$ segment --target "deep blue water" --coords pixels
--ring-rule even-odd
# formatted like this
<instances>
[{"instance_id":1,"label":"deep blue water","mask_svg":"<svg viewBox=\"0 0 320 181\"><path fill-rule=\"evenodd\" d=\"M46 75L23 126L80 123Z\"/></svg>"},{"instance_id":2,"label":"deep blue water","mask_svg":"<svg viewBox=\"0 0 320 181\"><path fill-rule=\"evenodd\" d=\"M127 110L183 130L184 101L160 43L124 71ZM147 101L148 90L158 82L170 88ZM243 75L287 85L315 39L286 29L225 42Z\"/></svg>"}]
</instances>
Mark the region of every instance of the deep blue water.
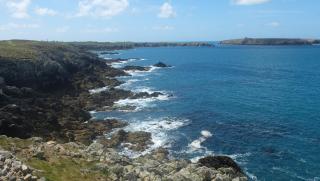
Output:
<instances>
[{"instance_id":1,"label":"deep blue water","mask_svg":"<svg viewBox=\"0 0 320 181\"><path fill-rule=\"evenodd\" d=\"M112 57L131 58L143 58L147 59L128 63L138 65L151 65L160 61L175 66L172 68L158 69L154 71L123 79L137 81L125 87L129 89L148 88L155 90L160 90L174 95L169 100L146 103L139 111L126 113L122 112L110 112L96 114L103 117L114 116L133 123L132 130L134 126L146 131L154 131L155 136L159 139L167 139L165 144L171 151L174 156L189 158L209 154L223 154L232 156L249 175L254 180L320 180L320 46L261 47L257 46L249 47L230 46L226 47L207 48L193 47L165 48L144 48L122 51L120 55L116 55ZM188 145L194 140L198 139L202 130L209 130L214 135L202 143L203 148L193 151ZM163 120L170 120L166 128L154 128L156 123Z\"/></svg>"}]
</instances>

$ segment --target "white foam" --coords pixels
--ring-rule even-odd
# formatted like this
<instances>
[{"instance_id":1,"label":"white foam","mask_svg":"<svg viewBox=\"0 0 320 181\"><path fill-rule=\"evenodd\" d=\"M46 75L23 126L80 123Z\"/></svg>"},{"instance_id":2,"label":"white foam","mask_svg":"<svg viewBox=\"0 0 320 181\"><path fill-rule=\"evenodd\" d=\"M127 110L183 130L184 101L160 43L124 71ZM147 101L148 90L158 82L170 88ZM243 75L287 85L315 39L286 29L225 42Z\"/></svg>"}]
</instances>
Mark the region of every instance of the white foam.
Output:
<instances>
[{"instance_id":1,"label":"white foam","mask_svg":"<svg viewBox=\"0 0 320 181\"><path fill-rule=\"evenodd\" d=\"M137 61L142 60L142 59L131 58L126 60L122 60L115 62L110 63L108 64L114 68L121 68L126 64Z\"/></svg>"},{"instance_id":2,"label":"white foam","mask_svg":"<svg viewBox=\"0 0 320 181\"><path fill-rule=\"evenodd\" d=\"M151 66L149 67L150 69L146 71L132 70L126 70L125 72L132 76L144 76L148 73L154 72L155 70L159 69L159 67Z\"/></svg>"},{"instance_id":3,"label":"white foam","mask_svg":"<svg viewBox=\"0 0 320 181\"><path fill-rule=\"evenodd\" d=\"M137 79L130 79L128 80L124 83L116 87L116 88L123 89L129 89L132 84L141 80Z\"/></svg>"},{"instance_id":4,"label":"white foam","mask_svg":"<svg viewBox=\"0 0 320 181\"><path fill-rule=\"evenodd\" d=\"M90 114L94 114L98 112L94 110L95 111L89 111Z\"/></svg>"},{"instance_id":5,"label":"white foam","mask_svg":"<svg viewBox=\"0 0 320 181\"><path fill-rule=\"evenodd\" d=\"M163 93L163 95L160 95L156 97L145 98L133 99L128 98L126 99L122 99L114 103L114 107L120 108L120 111L122 107L133 107L136 109L132 110L131 111L137 112L135 111L140 111L147 107L152 107L156 105L152 104L157 101L166 101L170 99L170 96L167 94ZM124 110L127 111L129 110Z\"/></svg>"},{"instance_id":6,"label":"white foam","mask_svg":"<svg viewBox=\"0 0 320 181\"><path fill-rule=\"evenodd\" d=\"M89 90L90 95L91 94L95 94L98 93L103 92L109 89L109 87L107 86L99 88Z\"/></svg>"},{"instance_id":7,"label":"white foam","mask_svg":"<svg viewBox=\"0 0 320 181\"><path fill-rule=\"evenodd\" d=\"M195 150L193 151L200 149L207 149L201 145L201 144L209 138L213 136L212 133L206 130L202 130L204 131L201 131L201 134L202 136L192 142L188 145L191 149L191 150Z\"/></svg>"},{"instance_id":8,"label":"white foam","mask_svg":"<svg viewBox=\"0 0 320 181\"><path fill-rule=\"evenodd\" d=\"M212 137L213 136L212 133L206 130L202 130L204 131L201 131L201 135L205 137L206 138Z\"/></svg>"},{"instance_id":9,"label":"white foam","mask_svg":"<svg viewBox=\"0 0 320 181\"><path fill-rule=\"evenodd\" d=\"M152 135L152 140L153 144L148 146L150 147L149 148L142 152L135 152L133 151L128 149L124 149L121 153L130 157L140 157L138 156L144 155L160 147L170 147L173 140L169 135L169 132L175 130L188 124L189 124L189 120L185 119L182 119L166 117L164 118L154 119L148 118L151 120L142 121L144 122L139 121L135 121L125 128L126 131L143 131L150 132Z\"/></svg>"}]
</instances>

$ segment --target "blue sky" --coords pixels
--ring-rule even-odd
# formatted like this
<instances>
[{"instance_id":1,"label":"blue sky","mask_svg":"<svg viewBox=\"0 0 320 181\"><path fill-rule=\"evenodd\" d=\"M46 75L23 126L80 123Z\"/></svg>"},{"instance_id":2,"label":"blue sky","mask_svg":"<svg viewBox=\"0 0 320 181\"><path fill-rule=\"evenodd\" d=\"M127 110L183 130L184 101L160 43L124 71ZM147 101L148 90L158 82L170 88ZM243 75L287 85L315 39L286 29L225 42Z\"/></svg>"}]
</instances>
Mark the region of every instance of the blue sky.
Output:
<instances>
[{"instance_id":1,"label":"blue sky","mask_svg":"<svg viewBox=\"0 0 320 181\"><path fill-rule=\"evenodd\" d=\"M315 0L0 0L0 39L26 39L72 41L194 41L207 41L246 37L257 37L320 38L320 0Z\"/></svg>"}]
</instances>

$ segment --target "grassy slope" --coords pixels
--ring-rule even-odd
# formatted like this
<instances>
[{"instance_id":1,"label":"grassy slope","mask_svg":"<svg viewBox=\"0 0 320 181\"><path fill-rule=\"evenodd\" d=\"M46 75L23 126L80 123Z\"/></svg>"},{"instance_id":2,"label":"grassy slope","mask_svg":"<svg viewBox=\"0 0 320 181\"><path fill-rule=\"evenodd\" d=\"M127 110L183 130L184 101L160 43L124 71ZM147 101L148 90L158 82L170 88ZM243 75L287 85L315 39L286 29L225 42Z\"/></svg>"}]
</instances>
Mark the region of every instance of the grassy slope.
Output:
<instances>
[{"instance_id":1,"label":"grassy slope","mask_svg":"<svg viewBox=\"0 0 320 181\"><path fill-rule=\"evenodd\" d=\"M69 157L61 157L58 155L52 155L49 160L42 160L35 157L30 159L26 159L26 158L23 154L19 152L19 150L24 149L28 149L29 146L33 144L32 140L28 139L9 138L4 136L0 136L0 148L10 151L18 151L17 156L21 160L35 169L40 170L36 175L40 177L45 177L47 180L52 181L78 180L89 181L98 180L102 180L108 176L108 170L102 171L97 171L96 166L96 162L91 162L81 159L76 159ZM90 170L90 172L85 172L85 170Z\"/></svg>"}]
</instances>

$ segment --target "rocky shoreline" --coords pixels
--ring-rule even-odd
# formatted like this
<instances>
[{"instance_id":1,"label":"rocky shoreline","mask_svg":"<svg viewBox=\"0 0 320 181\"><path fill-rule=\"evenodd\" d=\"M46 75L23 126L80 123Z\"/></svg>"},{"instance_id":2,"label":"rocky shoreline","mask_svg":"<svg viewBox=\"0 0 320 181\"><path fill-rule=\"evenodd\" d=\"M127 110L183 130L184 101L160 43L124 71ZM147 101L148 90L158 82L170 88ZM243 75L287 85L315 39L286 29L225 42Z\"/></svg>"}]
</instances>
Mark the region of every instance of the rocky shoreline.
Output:
<instances>
[{"instance_id":1,"label":"rocky shoreline","mask_svg":"<svg viewBox=\"0 0 320 181\"><path fill-rule=\"evenodd\" d=\"M151 133L145 132L128 132L121 130L128 124L120 120L94 120L88 111L105 111L119 109L113 104L120 99L135 99L161 96L161 92L150 93L144 92L134 92L117 88L122 82L115 78L119 76L130 76L126 71L149 71L150 67L131 66L118 69L109 66L106 61L94 54L75 46L58 43L51 43L27 41L6 42L0 42L0 135L7 135L0 138L0 174L0 180L248 180L233 160L227 157L210 157L197 163L192 163L186 160L176 160L168 157L168 152L164 149L159 149L149 154L134 159L121 155L117 150L120 146L136 151L144 151L151 143ZM159 62L153 66L160 67L168 67L163 63ZM113 132L111 138L106 138L104 135ZM4 50L16 53L12 54L3 54ZM113 62L128 61L123 59L108 61ZM11 47L13 42L15 46ZM135 109L131 107L127 109Z\"/></svg>"}]
</instances>

